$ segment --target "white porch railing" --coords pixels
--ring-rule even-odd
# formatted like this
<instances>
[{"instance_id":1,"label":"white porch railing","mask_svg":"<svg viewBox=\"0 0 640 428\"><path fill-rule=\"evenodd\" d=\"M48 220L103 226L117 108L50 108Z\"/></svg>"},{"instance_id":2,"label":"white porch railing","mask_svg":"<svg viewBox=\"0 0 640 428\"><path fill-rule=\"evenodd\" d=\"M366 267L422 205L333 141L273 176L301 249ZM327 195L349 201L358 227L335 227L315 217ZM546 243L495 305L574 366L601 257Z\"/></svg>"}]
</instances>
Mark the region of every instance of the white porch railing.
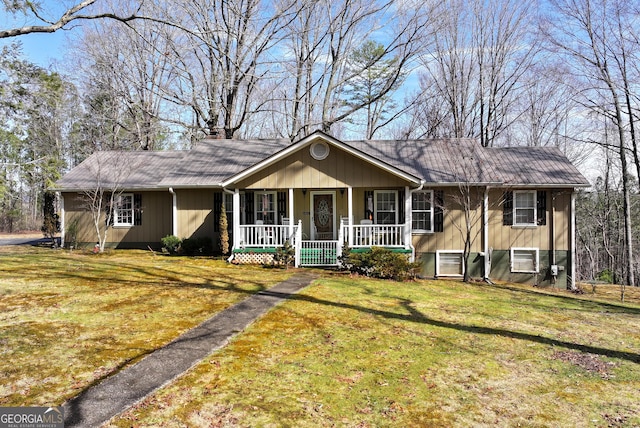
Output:
<instances>
[{"instance_id":1,"label":"white porch railing","mask_svg":"<svg viewBox=\"0 0 640 428\"><path fill-rule=\"evenodd\" d=\"M289 240L292 245L294 245L295 233L299 226L293 225L240 225L240 246L247 247L274 247L283 246L286 240Z\"/></svg>"},{"instance_id":2,"label":"white porch railing","mask_svg":"<svg viewBox=\"0 0 640 428\"><path fill-rule=\"evenodd\" d=\"M350 244L352 248L376 246L401 248L406 247L404 230L406 225L386 225L370 224L349 226L348 224L341 224L338 242L349 242L349 231L353 230L353 238ZM286 240L290 241L291 245L295 245L296 239L296 233L302 225L240 225L240 245L244 247L274 247L283 246Z\"/></svg>"},{"instance_id":3,"label":"white porch railing","mask_svg":"<svg viewBox=\"0 0 640 428\"><path fill-rule=\"evenodd\" d=\"M352 248L376 246L389 247L406 247L404 231L405 224L396 225L362 224L350 226L342 224L342 235L345 242L352 242L350 245ZM349 238L349 230L353 230L353 236L352 241Z\"/></svg>"}]
</instances>

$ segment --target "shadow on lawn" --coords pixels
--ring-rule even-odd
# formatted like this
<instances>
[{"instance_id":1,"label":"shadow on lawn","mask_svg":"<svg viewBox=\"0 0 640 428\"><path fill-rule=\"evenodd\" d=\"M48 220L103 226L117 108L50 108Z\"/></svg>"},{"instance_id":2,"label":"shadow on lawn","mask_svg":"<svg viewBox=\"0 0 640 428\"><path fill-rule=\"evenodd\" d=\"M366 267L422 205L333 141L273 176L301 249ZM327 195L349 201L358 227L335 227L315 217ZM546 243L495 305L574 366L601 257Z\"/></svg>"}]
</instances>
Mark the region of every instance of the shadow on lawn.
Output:
<instances>
[{"instance_id":1,"label":"shadow on lawn","mask_svg":"<svg viewBox=\"0 0 640 428\"><path fill-rule=\"evenodd\" d=\"M568 342L538 335L501 329L447 322L431 318L412 307L413 302L403 298L401 305L407 310L409 314L401 314L369 308L352 304L319 299L305 295L298 294L287 297L292 300L298 300L321 305L325 305L358 311L386 318L418 323L476 334L500 336L520 340L528 341L550 346L554 346L608 357L621 359L640 364L640 354L608 349L576 343ZM277 295L282 294L267 290L260 293Z\"/></svg>"},{"instance_id":2,"label":"shadow on lawn","mask_svg":"<svg viewBox=\"0 0 640 428\"><path fill-rule=\"evenodd\" d=\"M601 300L594 300L582 299L578 295L572 294L567 291L566 294L547 293L539 291L539 289L528 289L510 285L508 284L494 284L490 285L485 283L473 284L477 287L495 288L512 291L522 294L530 294L538 297L541 296L558 299L570 303L580 302L581 307L588 309L604 308L610 310L614 313L627 313L640 315L640 308L628 306L623 303L614 303ZM595 295L595 299L599 298Z\"/></svg>"},{"instance_id":3,"label":"shadow on lawn","mask_svg":"<svg viewBox=\"0 0 640 428\"><path fill-rule=\"evenodd\" d=\"M60 263L61 254L56 250L49 254L41 253L37 255L39 262L44 262L49 266L45 267L47 275L52 277L79 280L87 282L114 283L122 282L127 284L156 285L160 287L187 287L232 292L250 295L269 288L275 284L263 275L264 281L256 280L248 280L241 273L236 276L223 274L218 270L211 270L204 266L190 266L186 267L193 273L186 274L178 269L172 269L170 264L163 266L143 266L118 259L114 260L107 255L94 255L86 254L76 258L69 256L65 265ZM15 263L15 268L10 262L5 261L2 269L16 276L23 276L27 278L34 276L40 276L42 272L25 271L22 262ZM136 279L129 273L142 274L143 278ZM245 283L244 287L238 287L239 282ZM194 260L193 256L187 259Z\"/></svg>"}]
</instances>

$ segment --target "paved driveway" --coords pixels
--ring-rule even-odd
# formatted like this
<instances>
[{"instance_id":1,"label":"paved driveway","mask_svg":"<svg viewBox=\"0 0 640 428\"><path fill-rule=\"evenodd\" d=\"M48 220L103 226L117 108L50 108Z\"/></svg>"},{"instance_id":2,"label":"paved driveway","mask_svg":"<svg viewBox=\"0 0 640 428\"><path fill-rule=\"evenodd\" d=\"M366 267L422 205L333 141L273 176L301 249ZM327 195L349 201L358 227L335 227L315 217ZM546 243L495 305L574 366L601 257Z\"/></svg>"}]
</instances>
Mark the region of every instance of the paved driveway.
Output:
<instances>
[{"instance_id":1,"label":"paved driveway","mask_svg":"<svg viewBox=\"0 0 640 428\"><path fill-rule=\"evenodd\" d=\"M45 243L50 242L50 239L44 238L25 237L19 238L21 237L16 237L6 238L0 237L0 246L21 245L36 245Z\"/></svg>"}]
</instances>

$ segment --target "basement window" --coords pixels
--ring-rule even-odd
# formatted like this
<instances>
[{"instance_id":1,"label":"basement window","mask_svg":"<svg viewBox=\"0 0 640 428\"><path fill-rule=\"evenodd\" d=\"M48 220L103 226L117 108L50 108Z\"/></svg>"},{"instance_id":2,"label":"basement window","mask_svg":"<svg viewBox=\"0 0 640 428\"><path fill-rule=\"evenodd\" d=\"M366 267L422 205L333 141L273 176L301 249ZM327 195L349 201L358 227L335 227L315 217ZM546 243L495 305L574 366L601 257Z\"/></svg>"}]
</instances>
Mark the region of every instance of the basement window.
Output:
<instances>
[{"instance_id":1,"label":"basement window","mask_svg":"<svg viewBox=\"0 0 640 428\"><path fill-rule=\"evenodd\" d=\"M539 273L539 248L511 248L511 272L516 273Z\"/></svg>"},{"instance_id":2,"label":"basement window","mask_svg":"<svg viewBox=\"0 0 640 428\"><path fill-rule=\"evenodd\" d=\"M463 276L464 272L463 254L463 250L456 250L452 251L450 250L442 251L440 250L436 252L436 276L439 277L443 276L456 277Z\"/></svg>"}]
</instances>

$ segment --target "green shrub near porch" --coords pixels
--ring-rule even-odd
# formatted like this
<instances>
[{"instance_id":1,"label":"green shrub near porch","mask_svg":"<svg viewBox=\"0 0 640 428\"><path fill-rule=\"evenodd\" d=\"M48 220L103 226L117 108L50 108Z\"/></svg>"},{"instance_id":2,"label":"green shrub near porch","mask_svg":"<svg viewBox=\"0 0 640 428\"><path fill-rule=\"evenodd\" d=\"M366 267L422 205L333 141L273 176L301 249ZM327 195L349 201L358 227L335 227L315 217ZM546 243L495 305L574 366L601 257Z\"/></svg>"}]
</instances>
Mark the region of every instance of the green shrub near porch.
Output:
<instances>
[{"instance_id":1,"label":"green shrub near porch","mask_svg":"<svg viewBox=\"0 0 640 428\"><path fill-rule=\"evenodd\" d=\"M390 249L381 247L372 247L369 249L355 251L345 246L340 258L343 268L352 272L376 278L403 280L415 278L420 268L420 263L410 262L406 254L394 251Z\"/></svg>"}]
</instances>

